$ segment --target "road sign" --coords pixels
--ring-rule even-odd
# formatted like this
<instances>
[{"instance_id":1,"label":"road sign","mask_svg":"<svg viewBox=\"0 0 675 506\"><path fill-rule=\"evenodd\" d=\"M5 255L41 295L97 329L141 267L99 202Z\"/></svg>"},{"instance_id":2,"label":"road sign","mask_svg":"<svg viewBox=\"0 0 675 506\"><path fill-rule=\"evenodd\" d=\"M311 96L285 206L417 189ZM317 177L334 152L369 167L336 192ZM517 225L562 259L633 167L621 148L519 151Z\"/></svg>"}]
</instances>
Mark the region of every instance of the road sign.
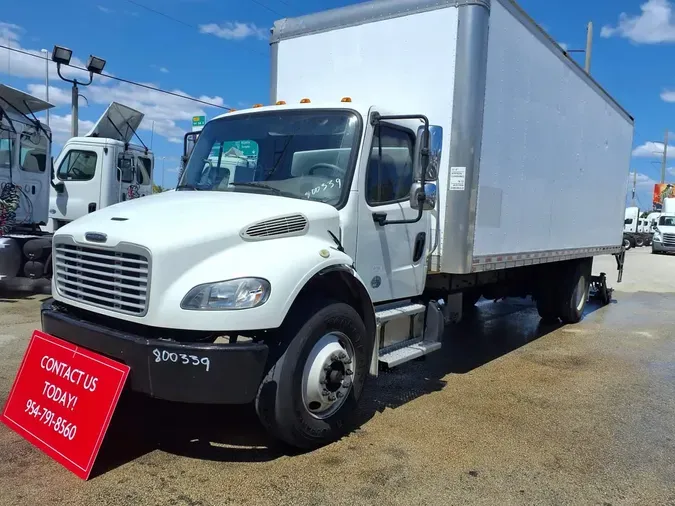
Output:
<instances>
[{"instance_id":1,"label":"road sign","mask_svg":"<svg viewBox=\"0 0 675 506\"><path fill-rule=\"evenodd\" d=\"M193 116L192 121L192 126L195 127L203 127L205 124L205 116Z\"/></svg>"},{"instance_id":2,"label":"road sign","mask_svg":"<svg viewBox=\"0 0 675 506\"><path fill-rule=\"evenodd\" d=\"M0 418L5 424L82 479L88 478L116 406L129 371L130 367L36 330L32 337L6 404Z\"/></svg>"}]
</instances>

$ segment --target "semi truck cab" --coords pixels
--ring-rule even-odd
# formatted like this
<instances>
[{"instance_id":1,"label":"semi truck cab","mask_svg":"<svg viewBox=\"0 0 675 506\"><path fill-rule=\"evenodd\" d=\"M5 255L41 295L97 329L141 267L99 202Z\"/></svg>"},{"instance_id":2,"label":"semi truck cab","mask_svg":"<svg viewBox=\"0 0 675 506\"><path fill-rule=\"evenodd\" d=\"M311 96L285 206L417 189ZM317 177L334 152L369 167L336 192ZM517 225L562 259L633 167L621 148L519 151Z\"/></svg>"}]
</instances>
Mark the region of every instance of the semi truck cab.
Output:
<instances>
[{"instance_id":1,"label":"semi truck cab","mask_svg":"<svg viewBox=\"0 0 675 506\"><path fill-rule=\"evenodd\" d=\"M46 231L53 232L64 225L80 217L116 203L152 194L152 187L154 164L154 154L145 146L132 145L131 142L144 116L142 113L119 103L112 102L87 135L70 138L54 162L53 184L56 190L51 192L49 200L49 221Z\"/></svg>"}]
</instances>

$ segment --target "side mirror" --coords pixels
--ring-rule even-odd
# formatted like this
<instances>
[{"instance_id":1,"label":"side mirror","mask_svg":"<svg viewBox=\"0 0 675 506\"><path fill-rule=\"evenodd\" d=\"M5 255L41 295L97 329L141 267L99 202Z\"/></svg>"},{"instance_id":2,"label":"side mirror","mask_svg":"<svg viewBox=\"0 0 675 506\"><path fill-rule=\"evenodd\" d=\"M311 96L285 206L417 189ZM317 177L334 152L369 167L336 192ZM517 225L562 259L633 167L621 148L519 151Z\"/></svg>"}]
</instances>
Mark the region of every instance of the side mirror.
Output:
<instances>
[{"instance_id":1,"label":"side mirror","mask_svg":"<svg viewBox=\"0 0 675 506\"><path fill-rule=\"evenodd\" d=\"M436 181L439 176L440 163L442 151L443 137L443 127L435 125L430 125L428 141L429 153L428 157L423 156L421 149L425 142L424 135L424 127L418 127L417 138L418 140L415 147L414 170L414 181L421 181L422 170L426 169L424 181Z\"/></svg>"},{"instance_id":2,"label":"side mirror","mask_svg":"<svg viewBox=\"0 0 675 506\"><path fill-rule=\"evenodd\" d=\"M437 184L434 182L427 182L424 186L424 200L421 199L422 187L420 182L414 182L411 188L410 204L412 209L419 209L421 205L423 210L431 210L435 208L437 200Z\"/></svg>"}]
</instances>

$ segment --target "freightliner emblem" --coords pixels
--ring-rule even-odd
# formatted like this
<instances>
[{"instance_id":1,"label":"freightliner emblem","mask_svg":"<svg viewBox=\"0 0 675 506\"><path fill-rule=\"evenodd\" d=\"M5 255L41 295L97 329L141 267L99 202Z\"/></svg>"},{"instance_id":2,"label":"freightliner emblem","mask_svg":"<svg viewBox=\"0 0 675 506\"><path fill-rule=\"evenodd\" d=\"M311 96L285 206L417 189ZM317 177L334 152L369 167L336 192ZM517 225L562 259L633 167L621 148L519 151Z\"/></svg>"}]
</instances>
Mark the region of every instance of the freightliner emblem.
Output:
<instances>
[{"instance_id":1,"label":"freightliner emblem","mask_svg":"<svg viewBox=\"0 0 675 506\"><path fill-rule=\"evenodd\" d=\"M85 234L85 239L91 242L104 243L107 241L107 235L103 233L93 232L88 232L86 233Z\"/></svg>"}]
</instances>

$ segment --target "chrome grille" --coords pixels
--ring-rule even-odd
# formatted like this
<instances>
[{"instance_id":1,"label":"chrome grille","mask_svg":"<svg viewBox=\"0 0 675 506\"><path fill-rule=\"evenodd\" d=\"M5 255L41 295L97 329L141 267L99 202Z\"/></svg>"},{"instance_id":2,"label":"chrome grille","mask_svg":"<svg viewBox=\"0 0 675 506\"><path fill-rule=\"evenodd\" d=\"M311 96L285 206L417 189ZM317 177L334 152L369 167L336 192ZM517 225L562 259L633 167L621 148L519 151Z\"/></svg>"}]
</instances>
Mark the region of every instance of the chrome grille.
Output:
<instances>
[{"instance_id":1,"label":"chrome grille","mask_svg":"<svg viewBox=\"0 0 675 506\"><path fill-rule=\"evenodd\" d=\"M669 246L675 246L675 234L672 234L666 233L664 234L663 235L663 244Z\"/></svg>"},{"instance_id":2,"label":"chrome grille","mask_svg":"<svg viewBox=\"0 0 675 506\"><path fill-rule=\"evenodd\" d=\"M142 250L135 253L118 251L71 244L54 244L54 273L56 288L62 296L98 307L122 313L141 316L147 312L149 276L149 260L146 252Z\"/></svg>"},{"instance_id":3,"label":"chrome grille","mask_svg":"<svg viewBox=\"0 0 675 506\"><path fill-rule=\"evenodd\" d=\"M308 221L303 215L297 214L263 221L249 226L242 234L243 238L254 239L263 239L269 237L273 237L295 235L299 235L305 232L308 226Z\"/></svg>"}]
</instances>

